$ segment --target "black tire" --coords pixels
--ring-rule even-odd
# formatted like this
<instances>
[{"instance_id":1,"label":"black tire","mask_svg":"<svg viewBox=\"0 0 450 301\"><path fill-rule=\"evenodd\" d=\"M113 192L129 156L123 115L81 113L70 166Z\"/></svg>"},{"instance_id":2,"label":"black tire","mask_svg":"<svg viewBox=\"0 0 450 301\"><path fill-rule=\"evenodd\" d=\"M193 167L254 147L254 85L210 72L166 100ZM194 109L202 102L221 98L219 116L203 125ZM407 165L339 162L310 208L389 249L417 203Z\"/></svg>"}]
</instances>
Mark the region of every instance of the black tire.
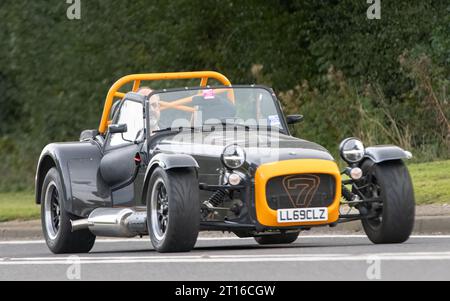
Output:
<instances>
[{"instance_id":1,"label":"black tire","mask_svg":"<svg viewBox=\"0 0 450 301\"><path fill-rule=\"evenodd\" d=\"M256 237L254 238L257 243L261 245L280 244L288 244L292 243L296 241L299 235L299 232L294 232L290 233L283 233L271 235L267 235Z\"/></svg>"},{"instance_id":2,"label":"black tire","mask_svg":"<svg viewBox=\"0 0 450 301\"><path fill-rule=\"evenodd\" d=\"M170 252L188 252L193 249L197 241L200 225L200 209L198 180L194 169L181 169L165 171L161 168L157 168L152 175L149 182L146 198L147 205L148 229L152 244L156 251L163 253Z\"/></svg>"},{"instance_id":3,"label":"black tire","mask_svg":"<svg viewBox=\"0 0 450 301\"><path fill-rule=\"evenodd\" d=\"M41 221L43 232L48 248L55 254L78 253L88 253L92 248L95 242L96 237L88 230L84 230L73 232L71 230L71 220L77 219L64 210L65 199L62 187L60 176L56 168L52 168L48 172L43 182L41 193Z\"/></svg>"},{"instance_id":4,"label":"black tire","mask_svg":"<svg viewBox=\"0 0 450 301\"><path fill-rule=\"evenodd\" d=\"M407 168L402 161L390 161L377 164L367 159L362 166L364 174L368 176L369 182L373 184L375 188L363 190L365 196L372 197L377 196L381 199L382 205L372 204L367 207L369 213L377 213L379 216L375 218L362 220L363 227L366 234L371 241L376 244L383 244L402 243L408 240L413 230L415 217L415 203L414 192L412 182Z\"/></svg>"}]
</instances>

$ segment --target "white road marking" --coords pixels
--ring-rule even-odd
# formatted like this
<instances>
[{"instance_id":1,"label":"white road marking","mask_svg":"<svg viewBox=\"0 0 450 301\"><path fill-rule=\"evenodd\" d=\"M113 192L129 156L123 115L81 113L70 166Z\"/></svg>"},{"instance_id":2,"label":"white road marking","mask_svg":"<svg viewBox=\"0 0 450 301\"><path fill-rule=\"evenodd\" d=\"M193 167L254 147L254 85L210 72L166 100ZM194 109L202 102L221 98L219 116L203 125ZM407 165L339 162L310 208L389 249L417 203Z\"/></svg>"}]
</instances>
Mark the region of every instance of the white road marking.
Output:
<instances>
[{"instance_id":1,"label":"white road marking","mask_svg":"<svg viewBox=\"0 0 450 301\"><path fill-rule=\"evenodd\" d=\"M112 238L111 239L105 238L96 240L96 243L112 243L135 242L142 242L149 243L149 240L144 238L132 238L128 239ZM365 238L368 236L362 235L307 235L299 237L299 239L306 238L318 239L325 238ZM16 240L14 241L0 241L0 245L15 245L38 244L45 244L45 240ZM251 240L254 238L224 237L199 237L197 241L215 241L238 240ZM450 235L437 235L435 236L411 236L411 238L450 238Z\"/></svg>"},{"instance_id":2,"label":"white road marking","mask_svg":"<svg viewBox=\"0 0 450 301\"><path fill-rule=\"evenodd\" d=\"M96 243L122 243L127 242L125 243L134 242L141 242L150 243L150 240L145 238L141 238L119 239L121 238L115 239L116 238L108 239L102 239L104 238L96 240ZM37 244L45 244L45 240L18 240L16 241L0 241L0 245L16 245ZM240 240L253 239L251 238L227 237L218 237L214 238L204 237L206 238L200 237L202 238L198 238L198 241L205 241L236 240Z\"/></svg>"},{"instance_id":3,"label":"white road marking","mask_svg":"<svg viewBox=\"0 0 450 301\"><path fill-rule=\"evenodd\" d=\"M249 255L198 255L176 256L94 256L80 256L76 259L82 264L122 264L145 263L231 263L254 262L309 262L350 261L364 261L376 259L387 261L406 261L410 260L414 261L429 260L450 260L450 252L400 252L398 253L345 254L271 254ZM51 257L0 258L0 265L71 265L74 258L53 256ZM342 238L366 238L366 235L307 235L299 238L300 243L302 238L319 239ZM113 243L136 242L143 242L149 245L149 240L145 239L99 239L97 243ZM30 241L10 241L0 242L0 245L15 245L38 244L45 244L44 240L34 240ZM252 240L252 238L224 237L215 238L213 237L200 237L200 241ZM450 235L415 235L410 238L437 239L449 239Z\"/></svg>"},{"instance_id":4,"label":"white road marking","mask_svg":"<svg viewBox=\"0 0 450 301\"><path fill-rule=\"evenodd\" d=\"M277 262L319 262L342 261L364 261L377 259L383 261L411 261L450 260L450 252L407 252L403 253L389 253L367 254L273 254L251 255L218 255L204 256L200 255L184 256L142 256L134 257L128 256L106 257L77 257L77 263L84 264L125 264L148 263L222 263ZM1 258L0 265L71 265L74 261L73 257L37 257L33 258Z\"/></svg>"},{"instance_id":5,"label":"white road marking","mask_svg":"<svg viewBox=\"0 0 450 301\"><path fill-rule=\"evenodd\" d=\"M113 238L109 239L105 238L104 240L103 238L101 239L96 240L96 243L110 243L137 242L141 242L150 243L150 239L140 238L121 239L119 238L117 239ZM16 241L6 241L0 242L0 245L15 245L38 244L45 244L45 240L20 240ZM248 239L250 238L228 237L222 237L212 238L206 237L204 238L200 237L202 238L198 238L198 241L231 240L237 240L241 239L242 240Z\"/></svg>"},{"instance_id":6,"label":"white road marking","mask_svg":"<svg viewBox=\"0 0 450 301\"><path fill-rule=\"evenodd\" d=\"M312 239L335 238L367 238L367 235L304 235L299 237L298 241L301 241L303 239ZM139 242L150 243L149 239L144 238L118 239L102 239L97 239L96 243L112 243L135 242ZM16 240L14 241L0 241L0 245L16 245L39 244L45 244L45 240ZM238 240L242 241L247 240L253 240L253 238L242 238L230 236L231 237L199 237L197 241L215 241ZM411 238L436 239L449 239L450 235L412 235Z\"/></svg>"}]
</instances>

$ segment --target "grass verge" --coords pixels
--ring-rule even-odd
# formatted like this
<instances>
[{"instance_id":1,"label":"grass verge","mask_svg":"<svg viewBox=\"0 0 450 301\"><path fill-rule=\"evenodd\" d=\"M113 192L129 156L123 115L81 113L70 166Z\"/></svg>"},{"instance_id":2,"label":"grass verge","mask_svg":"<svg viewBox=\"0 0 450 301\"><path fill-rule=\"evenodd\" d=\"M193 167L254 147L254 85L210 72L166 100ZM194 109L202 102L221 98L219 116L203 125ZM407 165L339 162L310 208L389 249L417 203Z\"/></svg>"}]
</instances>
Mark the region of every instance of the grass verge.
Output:
<instances>
[{"instance_id":1,"label":"grass verge","mask_svg":"<svg viewBox=\"0 0 450 301\"><path fill-rule=\"evenodd\" d=\"M413 180L417 204L439 204L450 203L450 160L445 161L440 161L415 164L411 164L408 166Z\"/></svg>"},{"instance_id":2,"label":"grass verge","mask_svg":"<svg viewBox=\"0 0 450 301\"><path fill-rule=\"evenodd\" d=\"M0 222L8 221L13 220L29 220L39 218L40 214L40 207L35 204L34 199L34 194L31 192L19 192L17 193L0 193Z\"/></svg>"}]
</instances>

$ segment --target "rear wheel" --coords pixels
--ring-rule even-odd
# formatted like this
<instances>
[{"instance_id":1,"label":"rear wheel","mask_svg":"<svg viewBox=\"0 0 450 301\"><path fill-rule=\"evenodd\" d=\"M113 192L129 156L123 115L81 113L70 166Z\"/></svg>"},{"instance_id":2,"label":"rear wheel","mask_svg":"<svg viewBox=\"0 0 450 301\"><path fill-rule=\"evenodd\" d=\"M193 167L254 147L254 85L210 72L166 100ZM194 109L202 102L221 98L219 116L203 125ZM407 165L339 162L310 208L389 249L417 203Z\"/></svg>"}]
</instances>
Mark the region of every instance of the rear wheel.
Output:
<instances>
[{"instance_id":1,"label":"rear wheel","mask_svg":"<svg viewBox=\"0 0 450 301\"><path fill-rule=\"evenodd\" d=\"M56 168L51 168L47 174L43 183L41 197L41 221L44 235L47 245L52 252L56 254L71 253L88 253L92 248L95 242L95 236L88 230L83 230L72 233L71 225L71 221L76 218L64 210L64 205L65 201L59 174Z\"/></svg>"},{"instance_id":2,"label":"rear wheel","mask_svg":"<svg viewBox=\"0 0 450 301\"><path fill-rule=\"evenodd\" d=\"M257 237L254 238L257 243L261 245L278 244L288 244L292 243L296 241L299 235L299 232L295 232L291 233L283 233L270 235L266 235Z\"/></svg>"},{"instance_id":3,"label":"rear wheel","mask_svg":"<svg viewBox=\"0 0 450 301\"><path fill-rule=\"evenodd\" d=\"M194 169L182 169L166 171L158 167L152 175L148 186L147 199L147 205L148 227L151 241L156 251L161 252L186 252L192 250L197 240L200 226L200 208L198 182Z\"/></svg>"},{"instance_id":4,"label":"rear wheel","mask_svg":"<svg viewBox=\"0 0 450 301\"><path fill-rule=\"evenodd\" d=\"M414 193L411 179L407 168L402 161L390 161L377 164L367 159L362 166L363 171L366 176L366 180L363 184L364 188L360 189L361 193L367 198L379 198L380 202L370 203L363 208L373 217L362 220L364 230L370 240L376 244L401 243L409 239L414 226L415 212L415 204Z\"/></svg>"}]
</instances>

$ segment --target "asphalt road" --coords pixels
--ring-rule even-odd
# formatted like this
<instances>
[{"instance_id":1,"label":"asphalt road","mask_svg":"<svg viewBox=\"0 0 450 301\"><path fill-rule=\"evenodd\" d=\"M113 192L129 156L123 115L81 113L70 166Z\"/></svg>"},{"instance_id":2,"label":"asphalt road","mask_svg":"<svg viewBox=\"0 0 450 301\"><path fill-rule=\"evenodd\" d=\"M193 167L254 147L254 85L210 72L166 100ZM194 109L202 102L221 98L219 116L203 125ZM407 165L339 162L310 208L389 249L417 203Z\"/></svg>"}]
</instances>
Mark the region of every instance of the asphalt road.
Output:
<instances>
[{"instance_id":1,"label":"asphalt road","mask_svg":"<svg viewBox=\"0 0 450 301\"><path fill-rule=\"evenodd\" d=\"M190 280L268 280L450 280L450 236L413 236L408 242L398 245L373 245L365 236L334 235L336 236L302 236L293 245L271 246L263 247L258 245L251 239L223 238L200 238L195 249L191 253L171 254L160 254L153 251L147 238L127 240L98 240L91 253L75 257L69 255L59 256L51 254L43 241L22 241L0 242L0 280Z\"/></svg>"}]
</instances>

